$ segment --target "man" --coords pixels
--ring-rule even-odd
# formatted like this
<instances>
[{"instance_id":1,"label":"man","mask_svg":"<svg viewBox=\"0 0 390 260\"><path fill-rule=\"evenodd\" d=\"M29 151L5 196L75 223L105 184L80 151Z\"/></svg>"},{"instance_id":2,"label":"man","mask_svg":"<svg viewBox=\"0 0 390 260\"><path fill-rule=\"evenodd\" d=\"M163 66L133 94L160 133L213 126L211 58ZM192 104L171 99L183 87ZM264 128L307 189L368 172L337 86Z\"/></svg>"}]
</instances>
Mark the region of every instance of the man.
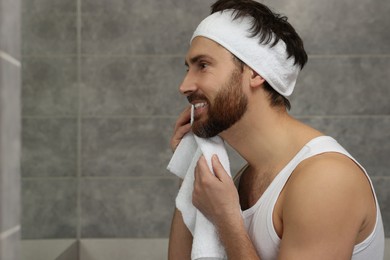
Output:
<instances>
[{"instance_id":1,"label":"man","mask_svg":"<svg viewBox=\"0 0 390 260\"><path fill-rule=\"evenodd\" d=\"M204 158L200 157L195 170L194 191L192 195L193 204L214 224L229 259L383 259L384 243L383 226L376 197L371 183L363 168L333 139L293 118L287 111L291 107L287 98L292 92L299 70L305 65L307 58L302 41L286 18L272 12L264 5L251 0L233 1L219 0L212 7L212 14L203 21L196 30L186 57L187 73L179 89L194 107L194 123L190 126L190 107L178 117L171 142L174 151L183 136L191 130L198 136L207 138L219 135L249 163L238 175L236 186L215 155L212 160L214 175L208 167ZM172 222L169 247L169 260L190 259L192 236L183 221L181 213L176 209Z\"/></svg>"}]
</instances>

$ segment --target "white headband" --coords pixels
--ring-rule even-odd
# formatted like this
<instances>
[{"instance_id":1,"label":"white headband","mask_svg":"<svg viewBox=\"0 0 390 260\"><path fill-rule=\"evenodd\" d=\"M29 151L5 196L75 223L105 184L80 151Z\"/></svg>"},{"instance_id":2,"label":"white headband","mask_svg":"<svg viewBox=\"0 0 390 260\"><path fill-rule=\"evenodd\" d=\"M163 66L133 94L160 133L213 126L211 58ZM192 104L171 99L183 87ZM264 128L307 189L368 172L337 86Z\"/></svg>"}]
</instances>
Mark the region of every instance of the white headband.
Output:
<instances>
[{"instance_id":1,"label":"white headband","mask_svg":"<svg viewBox=\"0 0 390 260\"><path fill-rule=\"evenodd\" d=\"M277 44L271 48L272 41L268 44L259 44L259 37L251 37L251 31L253 18L248 16L233 20L233 10L225 10L222 12L217 12L207 17L199 24L192 37L191 41L198 36L202 36L210 39L218 43L228 50L260 75L278 92L282 95L288 97L293 91L300 69L299 65L294 65L294 60L292 56L287 60L286 44L280 39Z\"/></svg>"}]
</instances>

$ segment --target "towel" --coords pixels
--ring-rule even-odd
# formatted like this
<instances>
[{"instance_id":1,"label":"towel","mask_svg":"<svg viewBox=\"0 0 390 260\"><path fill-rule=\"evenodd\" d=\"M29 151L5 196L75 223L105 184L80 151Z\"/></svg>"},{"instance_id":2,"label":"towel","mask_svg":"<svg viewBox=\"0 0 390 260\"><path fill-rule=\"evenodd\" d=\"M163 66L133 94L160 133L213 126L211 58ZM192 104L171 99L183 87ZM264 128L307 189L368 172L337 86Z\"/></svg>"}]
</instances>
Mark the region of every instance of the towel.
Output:
<instances>
[{"instance_id":1,"label":"towel","mask_svg":"<svg viewBox=\"0 0 390 260\"><path fill-rule=\"evenodd\" d=\"M206 139L197 137L192 132L188 132L183 138L179 144L168 165L167 169L174 174L183 179L183 182L176 199L176 207L181 211L184 222L193 236L193 241L191 257L192 260L205 258L210 259L226 259L226 253L220 240L215 227L202 213L193 206L192 201L192 196L194 180L194 171L199 158L203 154L211 171L212 171L211 157L215 154L217 155L226 172L231 176L229 160L223 139L218 136ZM192 107L191 123L193 119L193 109Z\"/></svg>"},{"instance_id":2,"label":"towel","mask_svg":"<svg viewBox=\"0 0 390 260\"><path fill-rule=\"evenodd\" d=\"M272 47L273 39L268 43L260 44L258 36L252 38L251 30L253 26L253 17L247 16L238 19L234 19L234 10L228 9L222 11L213 13L204 19L198 26L194 32L191 41L198 36L202 36L210 39L218 43L229 51L264 78L277 92L286 97L291 96L296 83L300 69L299 65L294 63L294 57L288 57L285 41L279 40L277 44Z\"/></svg>"}]
</instances>

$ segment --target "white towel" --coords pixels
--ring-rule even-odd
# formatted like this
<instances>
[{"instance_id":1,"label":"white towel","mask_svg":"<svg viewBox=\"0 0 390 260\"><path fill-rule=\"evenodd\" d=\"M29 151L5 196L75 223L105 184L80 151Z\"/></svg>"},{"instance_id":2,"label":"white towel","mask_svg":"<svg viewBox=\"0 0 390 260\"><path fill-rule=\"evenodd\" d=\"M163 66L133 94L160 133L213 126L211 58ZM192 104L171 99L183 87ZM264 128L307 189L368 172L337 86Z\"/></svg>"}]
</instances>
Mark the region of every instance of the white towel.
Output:
<instances>
[{"instance_id":1,"label":"white towel","mask_svg":"<svg viewBox=\"0 0 390 260\"><path fill-rule=\"evenodd\" d=\"M176 199L176 207L181 211L184 222L193 236L193 241L191 257L192 260L205 258L210 259L226 259L226 253L220 241L214 225L199 211L192 205L192 197L194 178L194 171L199 158L203 154L211 171L212 171L211 157L215 154L217 155L226 172L231 176L228 156L225 147L224 141L218 136L207 139L200 138L191 133L187 133L183 138L177 148L171 160L168 165L167 169L176 175L184 179Z\"/></svg>"}]
</instances>

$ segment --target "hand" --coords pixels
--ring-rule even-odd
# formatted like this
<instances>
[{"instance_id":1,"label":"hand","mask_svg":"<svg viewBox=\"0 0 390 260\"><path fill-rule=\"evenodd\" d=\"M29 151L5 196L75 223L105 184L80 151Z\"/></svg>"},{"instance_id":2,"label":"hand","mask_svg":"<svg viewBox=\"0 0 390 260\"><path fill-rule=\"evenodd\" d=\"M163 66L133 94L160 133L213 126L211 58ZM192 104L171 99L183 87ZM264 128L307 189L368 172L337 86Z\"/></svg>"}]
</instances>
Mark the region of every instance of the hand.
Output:
<instances>
[{"instance_id":1,"label":"hand","mask_svg":"<svg viewBox=\"0 0 390 260\"><path fill-rule=\"evenodd\" d=\"M195 169L195 177L193 195L192 199L193 205L197 208L215 225L220 225L232 223L238 219L241 219L241 214L239 202L239 198L237 190L232 179L224 169L217 156L215 154L212 158L212 164L215 175L210 171L204 156L201 156Z\"/></svg>"},{"instance_id":2,"label":"hand","mask_svg":"<svg viewBox=\"0 0 390 260\"><path fill-rule=\"evenodd\" d=\"M170 145L173 152L174 152L176 148L185 134L191 130L191 126L190 122L191 116L191 106L189 106L180 114L177 120L175 125L174 132L171 138Z\"/></svg>"}]
</instances>

